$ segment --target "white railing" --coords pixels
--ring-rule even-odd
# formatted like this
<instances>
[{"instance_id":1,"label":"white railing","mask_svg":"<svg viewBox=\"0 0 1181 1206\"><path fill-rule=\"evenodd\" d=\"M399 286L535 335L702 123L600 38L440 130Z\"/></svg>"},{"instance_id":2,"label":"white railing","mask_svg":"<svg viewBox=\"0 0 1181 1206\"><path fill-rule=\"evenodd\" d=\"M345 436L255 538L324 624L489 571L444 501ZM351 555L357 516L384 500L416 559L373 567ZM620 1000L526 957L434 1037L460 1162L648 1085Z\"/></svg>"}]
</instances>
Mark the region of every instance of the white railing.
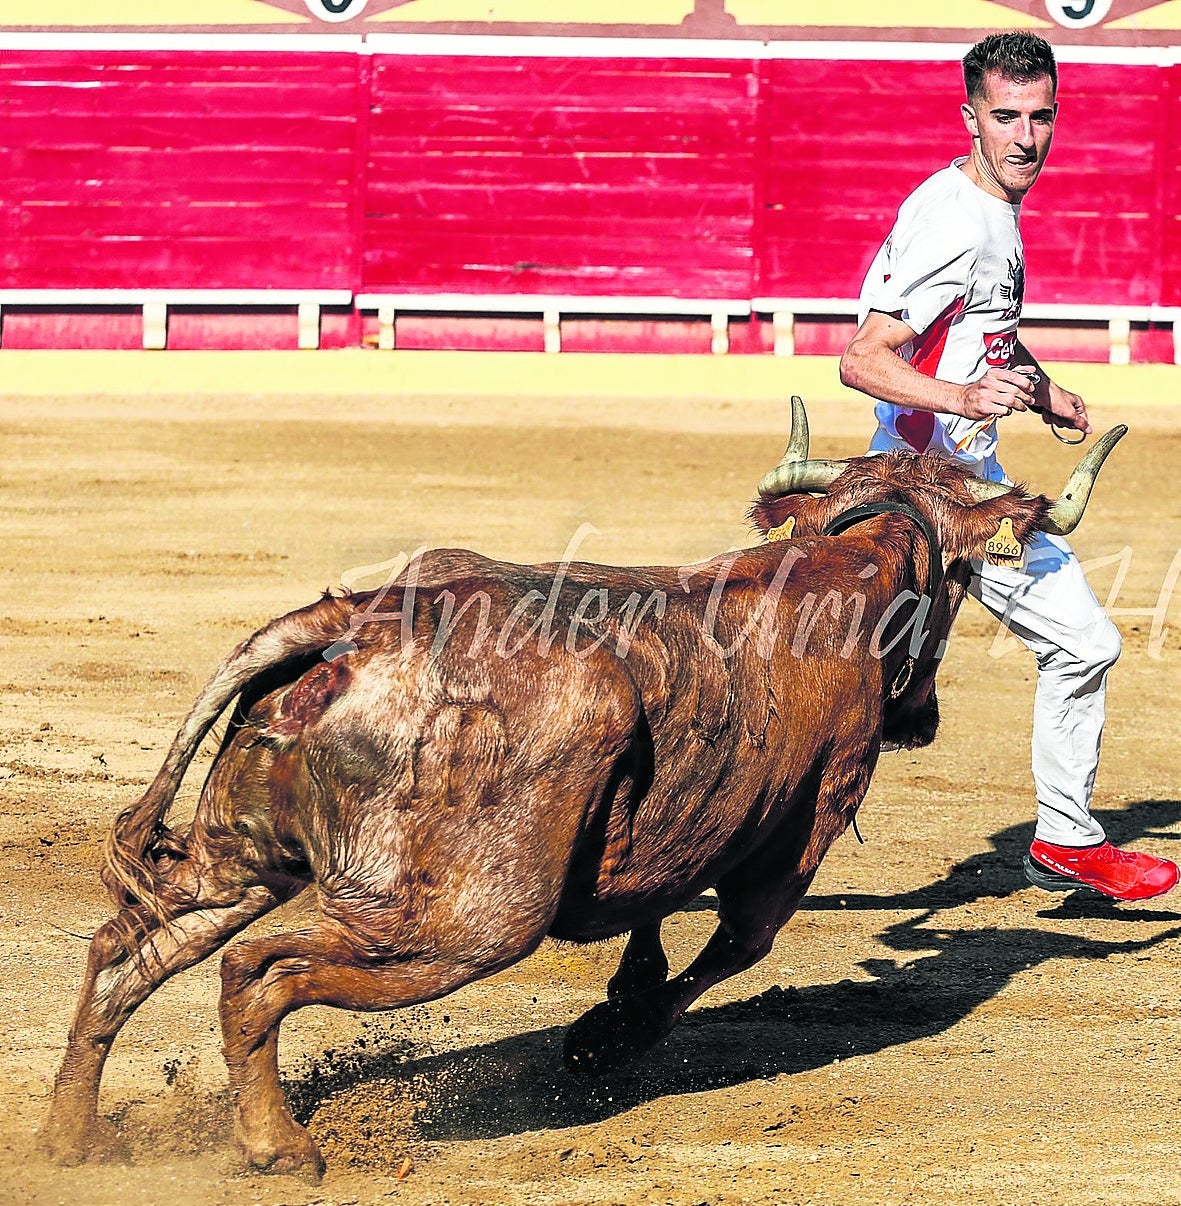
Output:
<instances>
[{"instance_id":1,"label":"white railing","mask_svg":"<svg viewBox=\"0 0 1181 1206\"><path fill-rule=\"evenodd\" d=\"M0 289L0 311L7 307L82 308L100 306L130 306L142 309L144 349L167 348L169 307L294 307L298 315L298 348L319 348L321 307L354 307L361 312L377 312L379 349L395 348L397 313L538 315L543 323L544 351L555 353L562 350L562 319L582 316L643 317L709 317L712 332L711 349L716 355L729 352L729 319L764 314L772 316L775 355L794 356L797 320L829 317L855 319L858 309L857 299L824 297L759 297L749 300L660 296L563 296L536 294L388 293L353 293L348 290L237 289ZM1106 325L1109 363L1130 364L1132 323L1149 322L1172 327L1174 363L1181 364L1181 307L1079 304L1029 304L1023 308L1023 318L1041 321L1081 322Z\"/></svg>"}]
</instances>

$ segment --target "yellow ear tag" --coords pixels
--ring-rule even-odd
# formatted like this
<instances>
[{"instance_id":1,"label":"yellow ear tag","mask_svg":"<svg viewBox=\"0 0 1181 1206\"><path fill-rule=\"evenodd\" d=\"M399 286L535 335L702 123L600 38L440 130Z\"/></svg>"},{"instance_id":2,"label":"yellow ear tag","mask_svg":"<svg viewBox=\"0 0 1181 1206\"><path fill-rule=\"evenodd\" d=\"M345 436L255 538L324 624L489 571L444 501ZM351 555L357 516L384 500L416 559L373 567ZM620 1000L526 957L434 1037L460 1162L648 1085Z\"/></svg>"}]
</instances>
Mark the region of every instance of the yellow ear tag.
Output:
<instances>
[{"instance_id":1,"label":"yellow ear tag","mask_svg":"<svg viewBox=\"0 0 1181 1206\"><path fill-rule=\"evenodd\" d=\"M1002 519L996 532L985 544L985 553L992 563L1017 561L1021 559L1023 551L1020 543L1014 535L1012 520L1006 517Z\"/></svg>"},{"instance_id":2,"label":"yellow ear tag","mask_svg":"<svg viewBox=\"0 0 1181 1206\"><path fill-rule=\"evenodd\" d=\"M785 522L778 527L768 530L766 534L766 538L768 542L785 540L791 538L796 521L796 517L792 516L787 518Z\"/></svg>"}]
</instances>

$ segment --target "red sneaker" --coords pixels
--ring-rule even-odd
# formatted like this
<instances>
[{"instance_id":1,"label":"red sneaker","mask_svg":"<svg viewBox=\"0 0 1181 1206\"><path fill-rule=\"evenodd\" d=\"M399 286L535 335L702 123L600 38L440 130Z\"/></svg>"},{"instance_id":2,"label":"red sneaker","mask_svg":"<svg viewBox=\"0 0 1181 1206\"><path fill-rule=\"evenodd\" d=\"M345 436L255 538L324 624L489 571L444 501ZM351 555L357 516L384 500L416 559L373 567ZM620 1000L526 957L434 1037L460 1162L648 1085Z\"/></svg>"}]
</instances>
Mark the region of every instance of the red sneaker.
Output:
<instances>
[{"instance_id":1,"label":"red sneaker","mask_svg":"<svg viewBox=\"0 0 1181 1206\"><path fill-rule=\"evenodd\" d=\"M1106 842L1096 846L1080 847L1059 846L1035 839L1025 860L1025 875L1032 884L1047 890L1067 891L1086 887L1118 900L1132 901L1148 899L1168 892L1178 883L1179 869L1172 861L1137 852L1121 850Z\"/></svg>"}]
</instances>

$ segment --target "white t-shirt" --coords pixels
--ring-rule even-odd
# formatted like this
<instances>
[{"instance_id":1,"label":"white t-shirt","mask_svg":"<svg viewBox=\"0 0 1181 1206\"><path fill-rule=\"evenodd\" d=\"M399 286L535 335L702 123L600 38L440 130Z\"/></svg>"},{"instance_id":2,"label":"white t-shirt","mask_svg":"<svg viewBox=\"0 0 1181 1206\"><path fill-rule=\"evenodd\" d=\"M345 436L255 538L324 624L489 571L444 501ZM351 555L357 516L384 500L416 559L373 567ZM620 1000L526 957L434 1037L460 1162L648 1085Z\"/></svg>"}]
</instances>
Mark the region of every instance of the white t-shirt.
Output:
<instances>
[{"instance_id":1,"label":"white t-shirt","mask_svg":"<svg viewBox=\"0 0 1181 1206\"><path fill-rule=\"evenodd\" d=\"M928 178L902 203L893 229L870 266L861 292L859 322L872 310L898 314L917 336L898 351L919 372L949 382L965 384L978 380L991 367L1009 367L1013 362L1025 282L1023 247L1018 226L1019 206L993 196L972 182L960 168L962 158ZM881 402L874 408L879 425L869 448L876 452L896 448L933 452L969 464L979 475L1000 481L1004 475L995 462L996 427L958 416L916 410Z\"/></svg>"}]
</instances>

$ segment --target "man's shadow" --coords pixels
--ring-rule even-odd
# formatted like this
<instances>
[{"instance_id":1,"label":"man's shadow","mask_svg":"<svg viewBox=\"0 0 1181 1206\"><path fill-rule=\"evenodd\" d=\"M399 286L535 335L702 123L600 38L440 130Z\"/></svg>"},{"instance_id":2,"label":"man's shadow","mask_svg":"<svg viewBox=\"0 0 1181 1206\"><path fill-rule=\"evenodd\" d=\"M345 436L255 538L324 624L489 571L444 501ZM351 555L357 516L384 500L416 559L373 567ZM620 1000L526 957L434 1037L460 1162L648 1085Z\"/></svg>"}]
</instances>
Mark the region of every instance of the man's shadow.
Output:
<instances>
[{"instance_id":1,"label":"man's shadow","mask_svg":"<svg viewBox=\"0 0 1181 1206\"><path fill-rule=\"evenodd\" d=\"M1115 954L1144 952L1181 935L1181 912L1156 906L1115 903L1092 893L1038 894L1036 916L1049 920L1091 918L1154 925L1152 935L1113 942L1040 928L964 930L940 925L940 916L977 901L1006 897L1027 887L1020 864L1032 836L1032 826L1019 824L995 834L991 849L960 862L941 880L904 893L806 897L802 909L813 911L869 910L916 915L888 924L876 937L907 960L873 959L859 965L875 979L771 989L751 999L691 1011L664 1042L630 1068L598 1081L581 1080L566 1072L560 1060L565 1027L534 1030L463 1050L412 1058L405 1050L365 1050L288 1084L293 1111L305 1122L329 1099L363 1085L367 1104L417 1100L417 1129L431 1141L486 1138L595 1123L662 1096L697 1092L814 1069L841 1059L869 1054L946 1031L1001 991L1016 974L1052 959L1096 960ZM1181 801L1142 801L1117 812L1096 813L1117 846L1148 836L1165 841L1181 841L1181 833L1163 831L1181 820Z\"/></svg>"}]
</instances>

